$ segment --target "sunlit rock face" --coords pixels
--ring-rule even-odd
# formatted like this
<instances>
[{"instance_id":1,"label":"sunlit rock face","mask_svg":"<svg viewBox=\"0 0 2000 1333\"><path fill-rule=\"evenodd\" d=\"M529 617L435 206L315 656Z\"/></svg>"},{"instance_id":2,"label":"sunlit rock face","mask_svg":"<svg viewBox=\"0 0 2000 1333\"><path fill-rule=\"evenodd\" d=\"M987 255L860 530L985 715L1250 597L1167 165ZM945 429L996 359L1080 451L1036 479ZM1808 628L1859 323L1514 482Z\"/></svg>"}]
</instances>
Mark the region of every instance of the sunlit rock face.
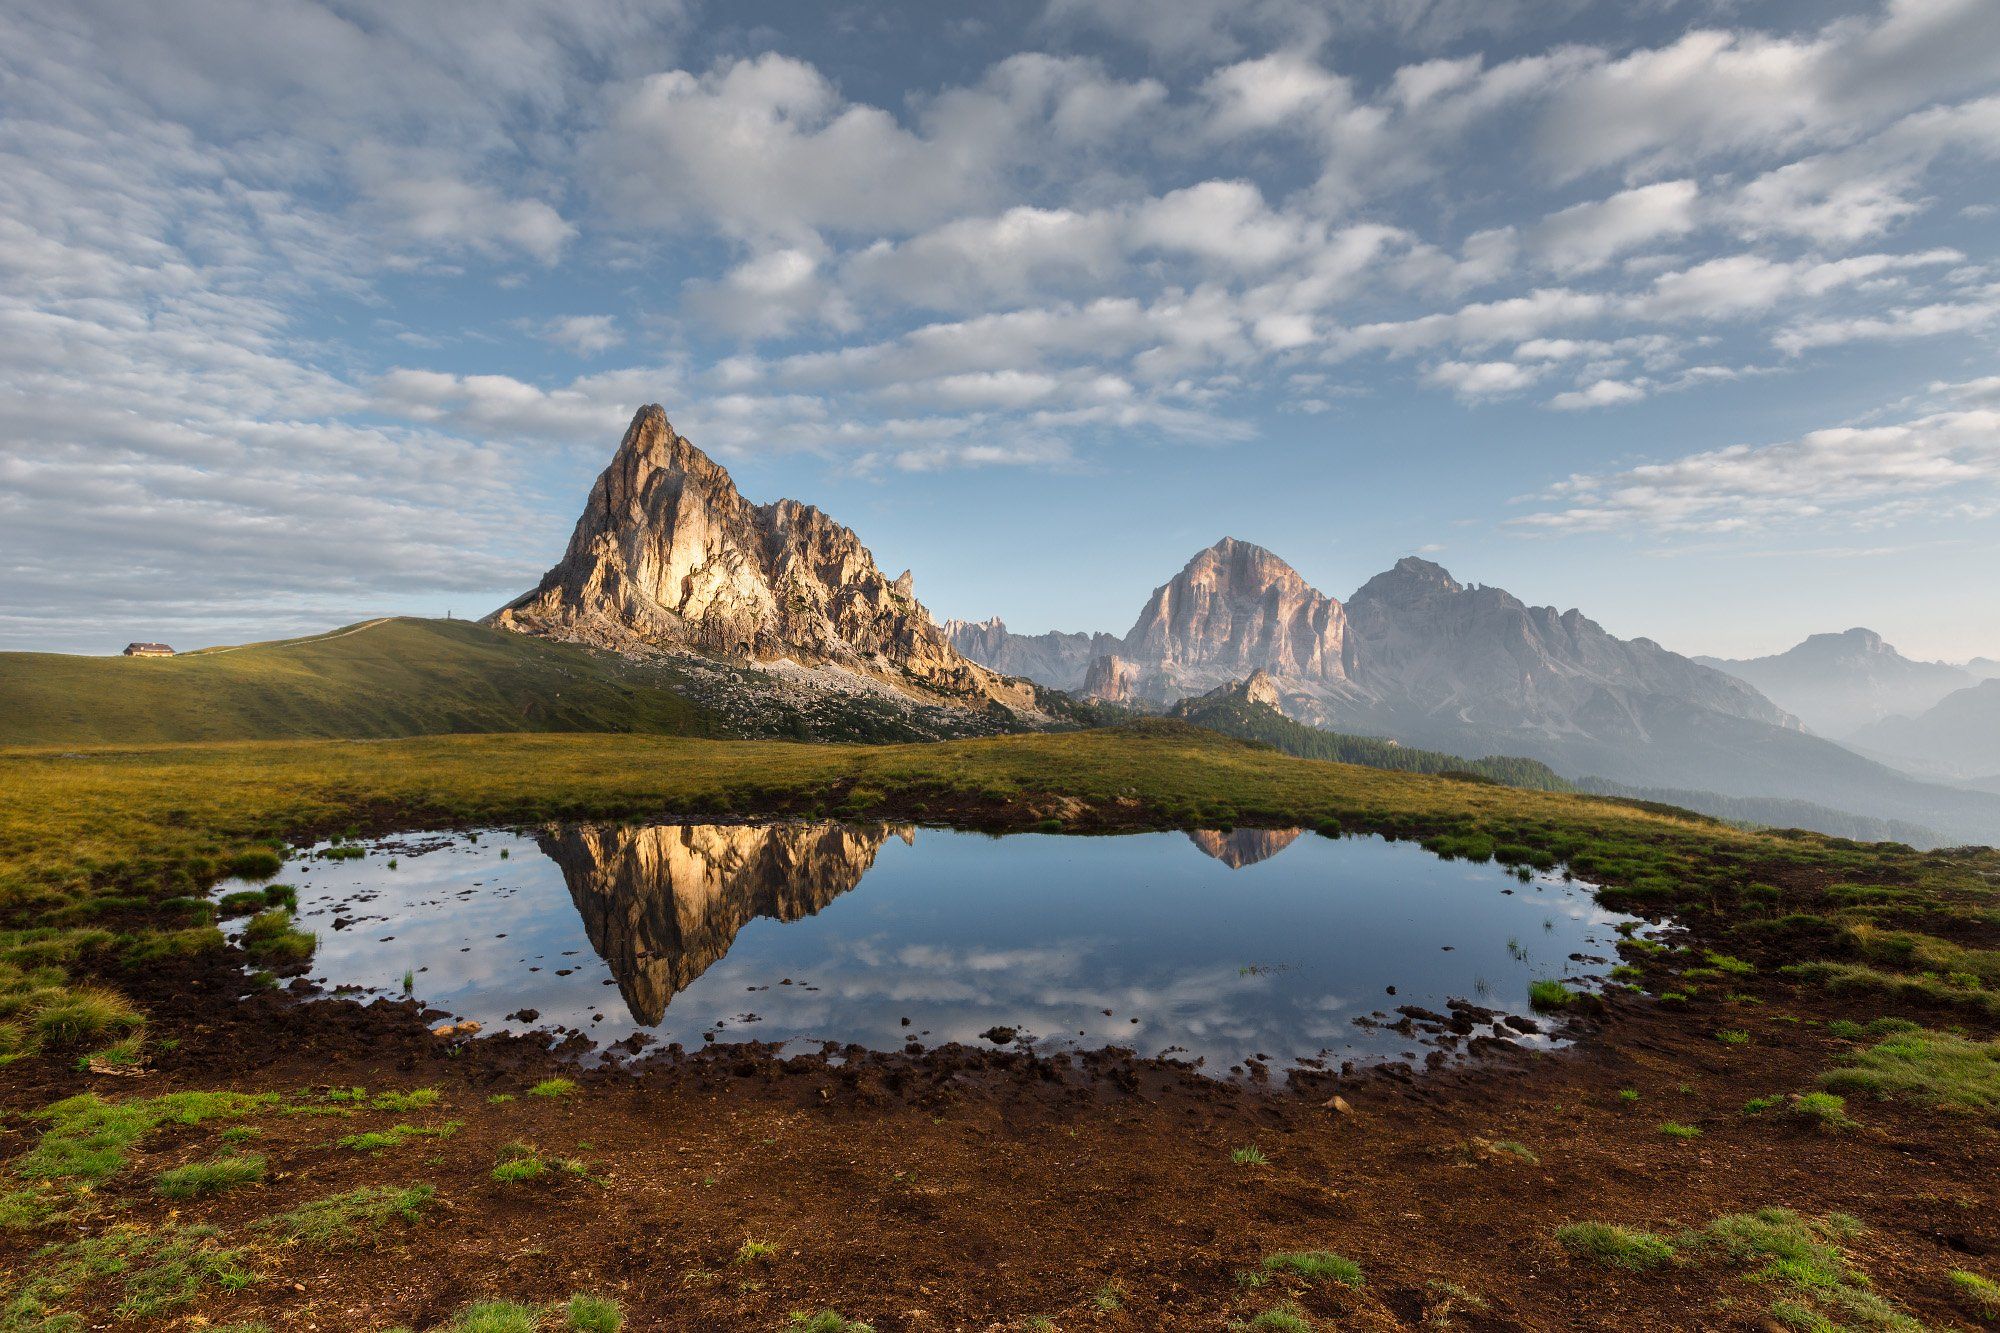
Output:
<instances>
[{"instance_id":1,"label":"sunlit rock face","mask_svg":"<svg viewBox=\"0 0 2000 1333\"><path fill-rule=\"evenodd\" d=\"M1217 830L1195 830L1188 833L1190 840L1202 851L1232 869L1240 869L1269 859L1291 846L1301 835L1302 829L1277 830L1240 828L1225 833Z\"/></svg>"},{"instance_id":2,"label":"sunlit rock face","mask_svg":"<svg viewBox=\"0 0 2000 1333\"><path fill-rule=\"evenodd\" d=\"M1277 677L1332 684L1346 680L1347 617L1340 603L1311 587L1291 566L1265 548L1227 538L1200 552L1169 582L1156 589L1123 641L1122 656L1157 668L1186 693L1245 677L1260 667Z\"/></svg>"},{"instance_id":3,"label":"sunlit rock face","mask_svg":"<svg viewBox=\"0 0 2000 1333\"><path fill-rule=\"evenodd\" d=\"M1032 707L1032 692L961 656L913 596L909 573L892 580L882 573L855 533L812 506L788 499L754 506L740 494L726 470L674 431L659 405L639 410L611 462L597 480L563 558L536 587L490 617L495 626L618 649L643 645L746 660L790 659L809 665L838 664L950 701Z\"/></svg>"},{"instance_id":4,"label":"sunlit rock face","mask_svg":"<svg viewBox=\"0 0 2000 1333\"><path fill-rule=\"evenodd\" d=\"M541 850L559 865L593 948L609 964L632 1015L643 1025L660 1024L671 999L727 953L741 928L758 916L790 921L816 913L862 880L888 837L914 838L911 827L786 824L756 827L736 825L670 825L639 828L597 825L553 829L537 837Z\"/></svg>"}]
</instances>

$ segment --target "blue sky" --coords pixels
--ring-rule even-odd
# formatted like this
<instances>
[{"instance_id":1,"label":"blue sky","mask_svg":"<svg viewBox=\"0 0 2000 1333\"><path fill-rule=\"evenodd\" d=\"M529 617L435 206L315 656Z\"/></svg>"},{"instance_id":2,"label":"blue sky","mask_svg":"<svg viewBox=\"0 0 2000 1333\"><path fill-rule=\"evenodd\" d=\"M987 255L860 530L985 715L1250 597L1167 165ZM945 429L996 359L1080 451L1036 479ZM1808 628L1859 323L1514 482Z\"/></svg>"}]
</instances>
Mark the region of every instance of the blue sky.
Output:
<instances>
[{"instance_id":1,"label":"blue sky","mask_svg":"<svg viewBox=\"0 0 2000 1333\"><path fill-rule=\"evenodd\" d=\"M1863 623L1917 656L2000 655L2000 7L1986 0L1827 4L1421 0L1060 0L972 5L611 4L28 0L0 12L0 647L110 651L139 636L192 645L299 633L385 611L485 613L549 565L631 411L654 400L755 499L807 498L850 524L940 617L1002 615L1015 629L1125 629L1149 590L1222 534L1268 545L1337 597L1407 553L1689 653L1752 654Z\"/></svg>"}]
</instances>

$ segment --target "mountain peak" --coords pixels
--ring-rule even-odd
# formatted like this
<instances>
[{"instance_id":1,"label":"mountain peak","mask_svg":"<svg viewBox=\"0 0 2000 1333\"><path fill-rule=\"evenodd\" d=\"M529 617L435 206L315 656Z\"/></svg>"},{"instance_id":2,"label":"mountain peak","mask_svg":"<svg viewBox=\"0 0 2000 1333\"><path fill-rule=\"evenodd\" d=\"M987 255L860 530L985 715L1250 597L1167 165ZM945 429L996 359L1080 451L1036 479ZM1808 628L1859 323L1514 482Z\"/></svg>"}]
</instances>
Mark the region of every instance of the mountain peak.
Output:
<instances>
[{"instance_id":1,"label":"mountain peak","mask_svg":"<svg viewBox=\"0 0 2000 1333\"><path fill-rule=\"evenodd\" d=\"M1466 590L1441 565L1417 556L1407 556L1397 561L1391 569L1373 577L1355 594L1355 600L1374 597L1404 600L1432 595L1457 593Z\"/></svg>"},{"instance_id":2,"label":"mountain peak","mask_svg":"<svg viewBox=\"0 0 2000 1333\"><path fill-rule=\"evenodd\" d=\"M1119 650L1128 659L1160 665L1169 684L1196 689L1239 678L1260 665L1282 676L1334 682L1345 677L1345 616L1340 603L1311 587L1294 568L1264 547L1226 537L1197 553L1173 579L1155 590Z\"/></svg>"},{"instance_id":3,"label":"mountain peak","mask_svg":"<svg viewBox=\"0 0 2000 1333\"><path fill-rule=\"evenodd\" d=\"M637 410L609 464L597 479L563 558L535 588L490 618L499 627L618 649L661 647L735 659L790 659L809 665L834 664L878 677L890 684L976 703L991 699L1026 706L1028 696L958 654L911 593L909 574L889 580L854 533L811 505L786 499L755 507L740 494L726 470L673 430L661 405L649 404Z\"/></svg>"}]
</instances>

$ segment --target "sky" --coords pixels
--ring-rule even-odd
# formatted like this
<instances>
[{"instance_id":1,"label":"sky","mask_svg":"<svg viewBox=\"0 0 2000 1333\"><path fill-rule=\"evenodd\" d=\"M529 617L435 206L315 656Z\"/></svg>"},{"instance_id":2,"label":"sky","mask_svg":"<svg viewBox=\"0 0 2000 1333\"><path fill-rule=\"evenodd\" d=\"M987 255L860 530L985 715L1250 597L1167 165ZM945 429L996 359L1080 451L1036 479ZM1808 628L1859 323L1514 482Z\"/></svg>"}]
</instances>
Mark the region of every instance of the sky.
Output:
<instances>
[{"instance_id":1,"label":"sky","mask_svg":"<svg viewBox=\"0 0 2000 1333\"><path fill-rule=\"evenodd\" d=\"M808 499L849 525L939 618L1001 616L1016 630L1126 630L1149 591L1224 534L1268 546L1337 598L1407 554L1684 652L1746 657L1861 624L1917 657L2000 656L2000 6L1991 0L1777 3L1722 0L982 0L981 4L275 0L13 0L0 11L0 648L113 653L134 638L190 647L309 633L382 613L484 615L552 565L633 410L654 401L755 500Z\"/></svg>"}]
</instances>

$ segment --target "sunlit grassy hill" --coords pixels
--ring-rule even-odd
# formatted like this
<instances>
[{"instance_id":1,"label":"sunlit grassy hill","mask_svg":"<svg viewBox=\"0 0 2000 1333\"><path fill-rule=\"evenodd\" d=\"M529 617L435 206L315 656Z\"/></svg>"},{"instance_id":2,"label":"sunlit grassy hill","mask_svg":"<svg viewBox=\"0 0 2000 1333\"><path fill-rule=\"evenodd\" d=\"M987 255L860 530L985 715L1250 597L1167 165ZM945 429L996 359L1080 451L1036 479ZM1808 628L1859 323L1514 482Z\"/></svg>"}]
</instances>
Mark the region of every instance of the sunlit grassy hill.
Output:
<instances>
[{"instance_id":1,"label":"sunlit grassy hill","mask_svg":"<svg viewBox=\"0 0 2000 1333\"><path fill-rule=\"evenodd\" d=\"M206 650L169 659L0 652L0 745L119 743L334 737L367 738L465 732L574 730L714 735L722 730L713 714L675 693L667 671L600 652L461 622L392 617L309 638Z\"/></svg>"}]
</instances>

